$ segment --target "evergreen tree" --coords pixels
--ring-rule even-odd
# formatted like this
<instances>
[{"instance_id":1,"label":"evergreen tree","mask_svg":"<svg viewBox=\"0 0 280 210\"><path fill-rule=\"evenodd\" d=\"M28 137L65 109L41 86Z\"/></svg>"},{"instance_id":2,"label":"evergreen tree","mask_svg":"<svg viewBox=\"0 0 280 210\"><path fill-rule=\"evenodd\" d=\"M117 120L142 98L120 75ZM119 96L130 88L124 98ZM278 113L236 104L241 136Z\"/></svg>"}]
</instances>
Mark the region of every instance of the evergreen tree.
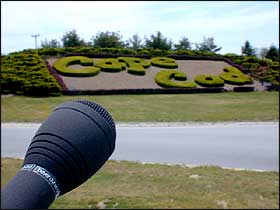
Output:
<instances>
[{"instance_id":1,"label":"evergreen tree","mask_svg":"<svg viewBox=\"0 0 280 210\"><path fill-rule=\"evenodd\" d=\"M155 49L170 50L172 47L172 43L170 39L168 42L167 38L166 38L161 34L162 33L158 31L155 36L152 34L150 38L150 39L145 38L145 45L146 47Z\"/></svg>"},{"instance_id":2,"label":"evergreen tree","mask_svg":"<svg viewBox=\"0 0 280 210\"><path fill-rule=\"evenodd\" d=\"M141 45L142 39L137 35L139 34L134 34L128 41L129 45L131 45L131 49L136 50L140 48L142 48L142 43Z\"/></svg>"},{"instance_id":3,"label":"evergreen tree","mask_svg":"<svg viewBox=\"0 0 280 210\"><path fill-rule=\"evenodd\" d=\"M192 46L191 48L191 43L187 37L183 37L180 41L179 39L179 43L174 45L175 49L178 50L191 50Z\"/></svg>"},{"instance_id":4,"label":"evergreen tree","mask_svg":"<svg viewBox=\"0 0 280 210\"><path fill-rule=\"evenodd\" d=\"M242 55L252 56L256 56L256 49L253 48L249 42L250 41L246 41L244 45L241 49Z\"/></svg>"},{"instance_id":5,"label":"evergreen tree","mask_svg":"<svg viewBox=\"0 0 280 210\"><path fill-rule=\"evenodd\" d=\"M72 30L63 35L62 40L61 38L63 45L63 47L74 47L85 46L86 44L84 40L80 38L79 37L75 29Z\"/></svg>"},{"instance_id":6,"label":"evergreen tree","mask_svg":"<svg viewBox=\"0 0 280 210\"><path fill-rule=\"evenodd\" d=\"M222 48L223 47L218 47L214 42L214 38L212 37L208 37L210 38L203 37L203 41L201 43L197 43L195 44L196 46L196 50L210 52L217 52L221 50Z\"/></svg>"},{"instance_id":7,"label":"evergreen tree","mask_svg":"<svg viewBox=\"0 0 280 210\"><path fill-rule=\"evenodd\" d=\"M267 52L265 57L270 59L274 61L279 61L279 49L278 49L273 45L271 45Z\"/></svg>"},{"instance_id":8,"label":"evergreen tree","mask_svg":"<svg viewBox=\"0 0 280 210\"><path fill-rule=\"evenodd\" d=\"M258 55L258 57L264 59L266 56L269 49L265 47L261 48L260 49Z\"/></svg>"},{"instance_id":9,"label":"evergreen tree","mask_svg":"<svg viewBox=\"0 0 280 210\"><path fill-rule=\"evenodd\" d=\"M41 48L60 48L61 46L59 42L60 41L58 41L55 39L50 40L50 41L46 39L45 40L41 42Z\"/></svg>"},{"instance_id":10,"label":"evergreen tree","mask_svg":"<svg viewBox=\"0 0 280 210\"><path fill-rule=\"evenodd\" d=\"M114 32L106 31L107 32L102 32L98 33L94 38L94 36L92 37L93 45L94 47L99 48L123 48L125 47L125 43L122 41L122 37L118 32Z\"/></svg>"}]
</instances>

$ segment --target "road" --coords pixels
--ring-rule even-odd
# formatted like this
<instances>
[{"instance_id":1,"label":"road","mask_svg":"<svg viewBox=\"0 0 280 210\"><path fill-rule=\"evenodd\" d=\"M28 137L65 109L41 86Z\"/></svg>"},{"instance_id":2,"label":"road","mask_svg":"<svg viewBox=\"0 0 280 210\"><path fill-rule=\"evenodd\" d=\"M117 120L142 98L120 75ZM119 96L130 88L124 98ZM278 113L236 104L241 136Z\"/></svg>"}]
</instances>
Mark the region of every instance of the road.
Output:
<instances>
[{"instance_id":1,"label":"road","mask_svg":"<svg viewBox=\"0 0 280 210\"><path fill-rule=\"evenodd\" d=\"M177 125L173 126L159 125L143 125L139 126L139 124L129 125L117 124L117 131L116 149L110 159L155 163L183 164L190 165L214 165L232 168L239 168L259 170L268 170L279 171L279 123L233 123L223 124L217 124ZM23 158L33 136L41 124L20 124L1 124L1 157L16 157Z\"/></svg>"}]
</instances>

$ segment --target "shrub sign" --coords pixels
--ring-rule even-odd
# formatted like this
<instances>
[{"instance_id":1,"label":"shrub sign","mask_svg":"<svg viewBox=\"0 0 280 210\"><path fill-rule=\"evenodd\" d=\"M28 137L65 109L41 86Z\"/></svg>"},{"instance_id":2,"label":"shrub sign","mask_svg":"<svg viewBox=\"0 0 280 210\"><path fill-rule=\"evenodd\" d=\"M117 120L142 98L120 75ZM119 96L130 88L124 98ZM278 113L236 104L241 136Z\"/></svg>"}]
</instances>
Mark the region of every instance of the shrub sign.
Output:
<instances>
[{"instance_id":1,"label":"shrub sign","mask_svg":"<svg viewBox=\"0 0 280 210\"><path fill-rule=\"evenodd\" d=\"M220 77L222 79L227 83L233 85L237 85L252 84L253 82L253 80L249 77L236 68L234 67L227 67L225 68L224 69L224 73L221 74Z\"/></svg>"},{"instance_id":2,"label":"shrub sign","mask_svg":"<svg viewBox=\"0 0 280 210\"><path fill-rule=\"evenodd\" d=\"M181 71L175 70L162 70L157 73L155 77L155 81L159 86L167 88L195 88L196 86L197 85L193 82L186 81L187 79L187 77L185 73ZM182 82L177 82L179 81L184 81ZM178 81L173 81L176 80ZM173 79L175 80L172 80Z\"/></svg>"},{"instance_id":3,"label":"shrub sign","mask_svg":"<svg viewBox=\"0 0 280 210\"><path fill-rule=\"evenodd\" d=\"M123 63L121 63L117 60L119 59L110 58L106 58L108 59L101 59L95 62L95 66L100 68L102 70L100 71L109 72L119 72L126 69L126 65Z\"/></svg>"},{"instance_id":4,"label":"shrub sign","mask_svg":"<svg viewBox=\"0 0 280 210\"><path fill-rule=\"evenodd\" d=\"M146 74L146 68L150 67L151 65L164 68L177 68L178 66L175 59L164 57L155 57L150 60L146 60L138 58L132 57L124 57L100 59L95 61L87 57L79 56L70 56L58 60L54 63L54 67L57 72L65 76L75 76L79 77L84 76L96 76L100 71L109 72L120 72L127 69L127 73L135 75L142 75L142 76ZM231 66L228 66L223 69L223 73L218 76L212 75L198 75L194 78L194 82L192 81L187 81L187 75L182 71L178 70L171 70L165 69L158 72L153 80L160 86L166 88L193 88L197 87L197 84L203 87L223 87L225 83L233 85L237 85L252 84L253 80L249 77L236 68ZM79 64L86 67L77 69L70 68L70 66L75 64Z\"/></svg>"},{"instance_id":5,"label":"shrub sign","mask_svg":"<svg viewBox=\"0 0 280 210\"><path fill-rule=\"evenodd\" d=\"M220 87L224 86L224 80L219 77L212 75L197 75L194 80L195 80L195 82L201 86L206 87Z\"/></svg>"},{"instance_id":6,"label":"shrub sign","mask_svg":"<svg viewBox=\"0 0 280 210\"><path fill-rule=\"evenodd\" d=\"M93 60L89 58L81 56L72 56L70 57L65 57L56 61L53 66L54 66L55 70L62 75L67 76L84 77L93 76L97 75L100 71L100 68L93 66ZM79 70L71 68L68 67L75 64L79 64L87 67L81 68Z\"/></svg>"},{"instance_id":7,"label":"shrub sign","mask_svg":"<svg viewBox=\"0 0 280 210\"><path fill-rule=\"evenodd\" d=\"M177 68L178 68L178 64L176 63L175 59L164 57L155 57L157 58L152 58L151 61L152 65L159 67L172 69Z\"/></svg>"},{"instance_id":8,"label":"shrub sign","mask_svg":"<svg viewBox=\"0 0 280 210\"><path fill-rule=\"evenodd\" d=\"M120 62L124 62L128 67L128 68L127 72L131 74L138 75L145 75L146 71L145 69L151 66L151 62L149 60L139 59L141 58L125 57L119 57L118 60Z\"/></svg>"}]
</instances>

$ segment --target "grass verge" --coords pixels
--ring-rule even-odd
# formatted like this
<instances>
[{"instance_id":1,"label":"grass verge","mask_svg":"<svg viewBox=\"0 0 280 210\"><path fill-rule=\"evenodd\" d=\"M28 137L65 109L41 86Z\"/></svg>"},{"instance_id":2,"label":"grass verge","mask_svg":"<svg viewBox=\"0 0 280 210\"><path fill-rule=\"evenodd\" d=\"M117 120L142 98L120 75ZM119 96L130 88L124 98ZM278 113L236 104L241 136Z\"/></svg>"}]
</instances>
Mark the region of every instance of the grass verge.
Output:
<instances>
[{"instance_id":1,"label":"grass verge","mask_svg":"<svg viewBox=\"0 0 280 210\"><path fill-rule=\"evenodd\" d=\"M207 122L230 121L279 121L279 92L255 92L241 93L229 92L228 93L192 94L134 95L117 95L89 96L85 95L81 96L40 97L33 97L15 96L2 98L1 118L2 122L40 122L44 121L54 108L61 103L69 100L78 99L82 99L93 100L106 108L112 115L116 122L173 122L200 121Z\"/></svg>"},{"instance_id":2,"label":"grass verge","mask_svg":"<svg viewBox=\"0 0 280 210\"><path fill-rule=\"evenodd\" d=\"M66 208L96 208L100 207L111 208L232 208L239 209L243 208L256 209L262 208L269 209L279 209L279 172L273 172L237 171L216 167L200 167L190 168L177 165L143 164L134 162L122 161L108 161L93 177L79 187L68 193L58 198L50 207L59 209ZM3 187L19 169L23 160L8 158L1 158L1 187Z\"/></svg>"}]
</instances>

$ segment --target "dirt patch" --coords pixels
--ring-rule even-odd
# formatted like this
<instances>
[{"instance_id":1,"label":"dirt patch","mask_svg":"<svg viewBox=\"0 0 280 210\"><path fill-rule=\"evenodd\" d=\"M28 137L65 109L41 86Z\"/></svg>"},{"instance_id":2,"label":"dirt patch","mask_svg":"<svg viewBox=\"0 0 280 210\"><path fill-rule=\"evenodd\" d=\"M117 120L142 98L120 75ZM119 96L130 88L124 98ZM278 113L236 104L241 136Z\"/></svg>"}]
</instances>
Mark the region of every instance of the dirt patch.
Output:
<instances>
[{"instance_id":1,"label":"dirt patch","mask_svg":"<svg viewBox=\"0 0 280 210\"><path fill-rule=\"evenodd\" d=\"M139 76L130 74L124 71L117 73L100 72L99 74L93 77L72 77L60 76L66 85L69 90L99 90L122 89L136 89L140 88L144 89L155 88L162 88L154 82L154 78L157 73L165 68L161 68L152 66L146 69L146 76ZM217 76L222 73L225 66L229 66L230 65L223 61L194 60L177 60L178 66L178 70L185 72L187 75L188 81L194 81L195 76L202 74L209 74ZM265 89L260 82L254 80L254 84L245 86L254 86L256 90L261 91ZM225 84L224 89L231 90L236 86ZM52 65L58 58L50 58L46 60ZM78 69L81 67L78 65L74 65L70 67ZM198 88L202 86L197 85ZM98 59L92 59L95 60L100 60Z\"/></svg>"}]
</instances>

